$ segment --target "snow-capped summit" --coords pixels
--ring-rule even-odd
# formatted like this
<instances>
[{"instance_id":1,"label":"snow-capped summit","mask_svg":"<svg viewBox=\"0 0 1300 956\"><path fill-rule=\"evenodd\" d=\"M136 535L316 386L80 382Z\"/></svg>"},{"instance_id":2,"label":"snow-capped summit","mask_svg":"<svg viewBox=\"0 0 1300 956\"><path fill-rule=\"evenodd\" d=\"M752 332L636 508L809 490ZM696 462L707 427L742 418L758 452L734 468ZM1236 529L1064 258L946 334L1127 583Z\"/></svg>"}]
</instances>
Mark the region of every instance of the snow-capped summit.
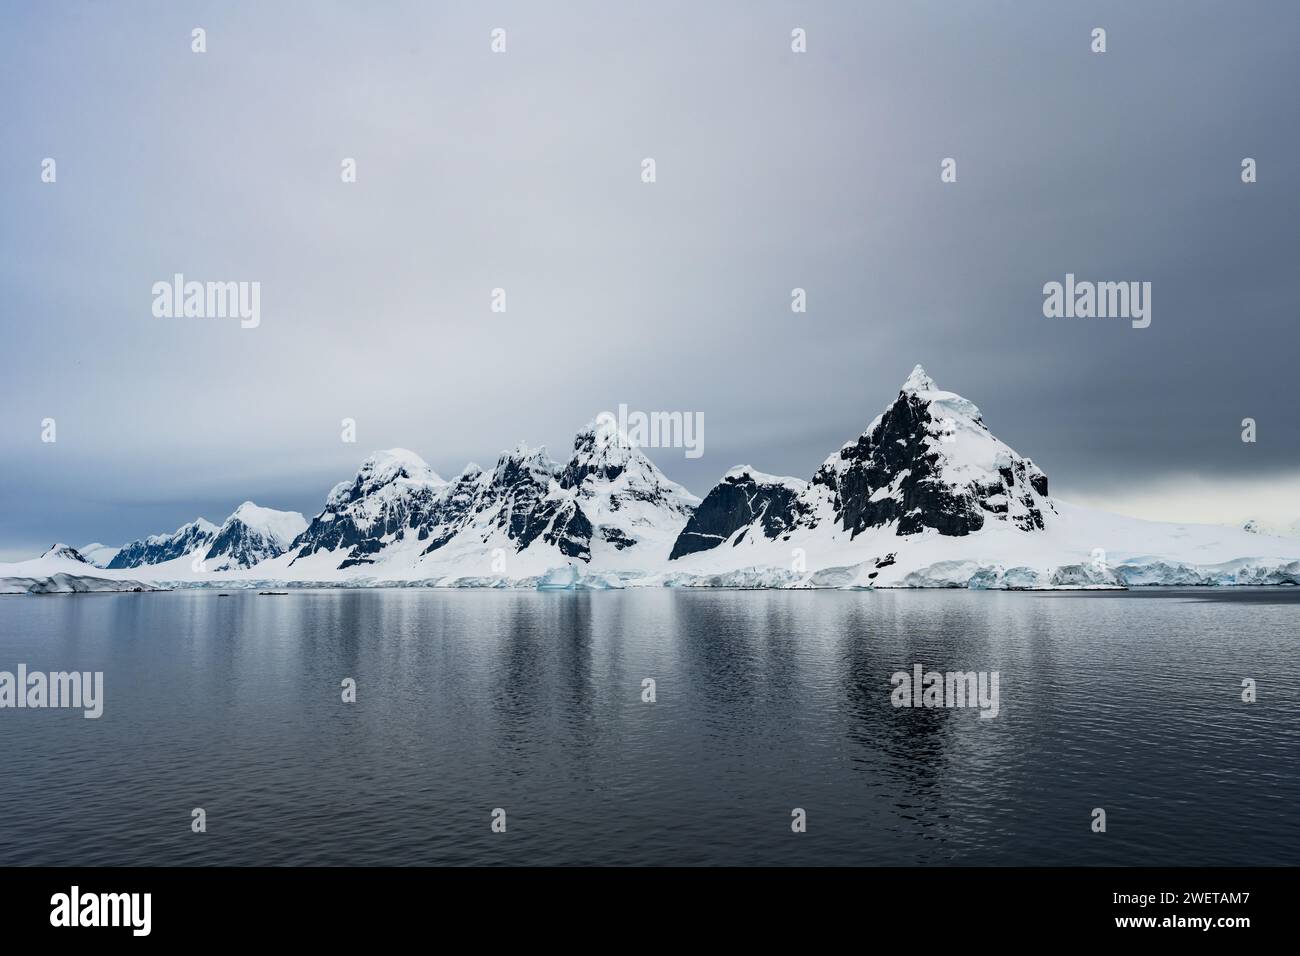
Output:
<instances>
[{"instance_id":1,"label":"snow-capped summit","mask_svg":"<svg viewBox=\"0 0 1300 956\"><path fill-rule=\"evenodd\" d=\"M216 525L201 517L182 526L170 534L152 535L146 538L125 544L107 565L107 569L126 569L167 562L205 548L210 544L218 529Z\"/></svg>"},{"instance_id":2,"label":"snow-capped summit","mask_svg":"<svg viewBox=\"0 0 1300 956\"><path fill-rule=\"evenodd\" d=\"M611 552L663 559L671 549L672 542L701 500L680 485L667 478L639 447L634 446L609 420L597 420L582 428L575 437L572 453L559 479L561 497L567 496L576 512L574 536L586 543L575 554L589 561L594 553Z\"/></svg>"},{"instance_id":3,"label":"snow-capped summit","mask_svg":"<svg viewBox=\"0 0 1300 956\"><path fill-rule=\"evenodd\" d=\"M362 462L351 482L342 482L335 486L327 501L327 505L343 505L350 501L361 499L397 482L402 482L413 486L442 484L442 479L420 456L406 449L394 448L373 453Z\"/></svg>"},{"instance_id":4,"label":"snow-capped summit","mask_svg":"<svg viewBox=\"0 0 1300 956\"><path fill-rule=\"evenodd\" d=\"M359 470L359 475L371 477L376 483L383 483L400 478L416 481L442 482L436 473L418 454L403 448L392 448L374 453L363 462Z\"/></svg>"},{"instance_id":5,"label":"snow-capped summit","mask_svg":"<svg viewBox=\"0 0 1300 956\"><path fill-rule=\"evenodd\" d=\"M515 568L537 568L537 574L570 559L585 562L604 554L640 559L646 567L663 562L698 500L682 487L666 478L640 450L604 432L593 422L577 433L572 454L563 466L549 457L545 448L522 443L502 453L490 472L471 464L451 482L441 481L414 453L383 452L364 461L354 481L337 484L323 510L294 542L290 566L307 560L323 574L367 564L376 573L391 567L411 574L413 564L428 576L488 575L491 555L527 555L514 561Z\"/></svg>"},{"instance_id":6,"label":"snow-capped summit","mask_svg":"<svg viewBox=\"0 0 1300 956\"><path fill-rule=\"evenodd\" d=\"M1025 532L1041 530L1054 507L1047 495L1047 477L1029 460L1020 456L990 433L977 406L961 396L941 389L919 364L903 383L894 402L858 437L827 458L808 484L757 473L747 466L730 470L706 498L673 547L672 558L715 548L728 540L736 547L749 537L787 540L796 529L818 530L829 539L845 535L850 540L868 529L889 529L894 536L909 536L932 529L942 535L963 536L979 530L988 523L1001 522Z\"/></svg>"},{"instance_id":7,"label":"snow-capped summit","mask_svg":"<svg viewBox=\"0 0 1300 956\"><path fill-rule=\"evenodd\" d=\"M1046 476L1028 459L1022 457L990 433L978 408L962 396L939 389L919 364L907 379L893 404L857 439L829 458L813 477L811 493L823 501L810 503L818 512L822 503L832 508L836 524L853 536L870 527L893 525L898 535L911 535L931 527L944 535L965 535L982 528L987 521L1006 521L1023 531L1042 530L1046 516L1053 512Z\"/></svg>"},{"instance_id":8,"label":"snow-capped summit","mask_svg":"<svg viewBox=\"0 0 1300 956\"><path fill-rule=\"evenodd\" d=\"M261 507L250 501L245 501L226 520L217 532L204 556L204 562L216 562L211 567L249 567L284 553L307 526L305 518L299 512L279 511Z\"/></svg>"},{"instance_id":9,"label":"snow-capped summit","mask_svg":"<svg viewBox=\"0 0 1300 956\"><path fill-rule=\"evenodd\" d=\"M86 564L91 564L78 550L68 545L61 543L56 543L41 556L41 559L48 559L53 558L69 560Z\"/></svg>"},{"instance_id":10,"label":"snow-capped summit","mask_svg":"<svg viewBox=\"0 0 1300 956\"><path fill-rule=\"evenodd\" d=\"M588 423L575 437L572 454L562 476L561 483L565 488L578 487L589 475L606 480L614 480L631 464L640 459L648 461L618 428L617 423L602 418Z\"/></svg>"},{"instance_id":11,"label":"snow-capped summit","mask_svg":"<svg viewBox=\"0 0 1300 956\"><path fill-rule=\"evenodd\" d=\"M916 364L902 386L901 392L912 393L937 390L935 383L926 372L922 365Z\"/></svg>"},{"instance_id":12,"label":"snow-capped summit","mask_svg":"<svg viewBox=\"0 0 1300 956\"><path fill-rule=\"evenodd\" d=\"M683 487L667 478L639 447L630 442L613 421L599 419L588 424L575 435L572 453L560 476L561 488L576 489L588 496L598 494L597 489L604 483L617 483L617 490L640 500L659 503L672 512L687 516L700 500Z\"/></svg>"},{"instance_id":13,"label":"snow-capped summit","mask_svg":"<svg viewBox=\"0 0 1300 956\"><path fill-rule=\"evenodd\" d=\"M394 541L406 539L408 533L424 526L447 485L421 457L407 449L395 448L374 453L363 461L353 479L335 485L327 497L325 507L293 542L294 562L319 552L345 551L338 559L337 568L373 563L374 556Z\"/></svg>"},{"instance_id":14,"label":"snow-capped summit","mask_svg":"<svg viewBox=\"0 0 1300 956\"><path fill-rule=\"evenodd\" d=\"M545 487L552 478L558 477L558 465L549 456L545 446L531 447L521 440L514 449L501 452L494 470L492 480L496 485L513 486L525 476Z\"/></svg>"},{"instance_id":15,"label":"snow-capped summit","mask_svg":"<svg viewBox=\"0 0 1300 956\"><path fill-rule=\"evenodd\" d=\"M201 518L182 526L171 534L154 535L127 544L109 555L110 559L102 565L105 569L122 570L164 564L188 557L192 561L214 562L205 571L247 567L282 554L306 527L306 521L301 514L264 508L246 500L219 527ZM173 573L184 574L183 569L173 569Z\"/></svg>"},{"instance_id":16,"label":"snow-capped summit","mask_svg":"<svg viewBox=\"0 0 1300 956\"><path fill-rule=\"evenodd\" d=\"M462 553L469 542L515 554L526 552L543 570L557 560L591 561L594 555L635 553L648 563L662 561L698 499L663 475L642 452L594 421L577 433L569 460L562 466L550 459L543 448L533 449L522 443L513 451L503 453L489 479L481 482L475 499L458 528L448 528L434 540L427 552L435 560L450 560L451 555Z\"/></svg>"}]
</instances>

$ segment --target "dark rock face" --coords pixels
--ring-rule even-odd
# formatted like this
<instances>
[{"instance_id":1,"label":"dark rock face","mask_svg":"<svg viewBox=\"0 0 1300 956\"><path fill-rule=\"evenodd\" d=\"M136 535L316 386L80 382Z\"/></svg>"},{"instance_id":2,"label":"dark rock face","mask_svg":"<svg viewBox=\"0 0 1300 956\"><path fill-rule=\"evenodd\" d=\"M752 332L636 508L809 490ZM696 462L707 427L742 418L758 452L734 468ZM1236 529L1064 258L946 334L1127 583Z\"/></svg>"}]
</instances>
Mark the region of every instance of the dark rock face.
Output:
<instances>
[{"instance_id":1,"label":"dark rock face","mask_svg":"<svg viewBox=\"0 0 1300 956\"><path fill-rule=\"evenodd\" d=\"M212 559L222 556L228 556L241 565L247 567L262 559L261 555L255 557L256 543L250 540L249 530L241 521L229 522L219 531L205 555L205 559ZM265 557L275 556L269 554Z\"/></svg>"},{"instance_id":2,"label":"dark rock face","mask_svg":"<svg viewBox=\"0 0 1300 956\"><path fill-rule=\"evenodd\" d=\"M55 544L44 553L41 557L48 558L62 558L86 564L92 564L78 550L65 544Z\"/></svg>"},{"instance_id":3,"label":"dark rock face","mask_svg":"<svg viewBox=\"0 0 1300 956\"><path fill-rule=\"evenodd\" d=\"M727 474L721 483L714 487L697 508L678 537L670 555L670 560L692 553L711 549L741 530L757 523L766 537L773 539L789 531L803 510L803 505L795 488L783 483L758 482L749 471Z\"/></svg>"},{"instance_id":4,"label":"dark rock face","mask_svg":"<svg viewBox=\"0 0 1300 956\"><path fill-rule=\"evenodd\" d=\"M623 533L620 529L606 525L599 528L599 535L601 539L611 544L618 550L623 550L628 547L633 546L636 542Z\"/></svg>"},{"instance_id":5,"label":"dark rock face","mask_svg":"<svg viewBox=\"0 0 1300 956\"><path fill-rule=\"evenodd\" d=\"M563 555L589 562L591 556L590 545L593 529L591 523L577 502L567 501L559 508L553 522L546 532L544 539L548 544L556 545Z\"/></svg>"},{"instance_id":6,"label":"dark rock face","mask_svg":"<svg viewBox=\"0 0 1300 956\"><path fill-rule=\"evenodd\" d=\"M432 527L427 524L421 524L417 533L419 540L430 540L422 554L429 554L444 546L458 533L472 514L479 499L483 474L480 468L471 465L453 482L451 488L445 493L438 516L440 522Z\"/></svg>"},{"instance_id":7,"label":"dark rock face","mask_svg":"<svg viewBox=\"0 0 1300 956\"><path fill-rule=\"evenodd\" d=\"M294 561L321 551L344 553L340 568L373 563L391 546L413 536L420 544L419 555L431 555L459 541L486 544L504 535L515 551L523 551L540 540L568 558L591 561L593 540L620 551L638 546L637 527L650 525L655 507L685 522L693 499L684 490L668 481L640 451L611 440L593 424L577 434L569 462L561 467L541 449L518 448L502 454L490 475L473 465L452 482L442 482L416 455L399 449L379 453L364 461L355 479L336 486L322 511L293 543ZM650 509L628 507L644 502L655 506ZM610 520L610 511L628 514Z\"/></svg>"},{"instance_id":8,"label":"dark rock face","mask_svg":"<svg viewBox=\"0 0 1300 956\"><path fill-rule=\"evenodd\" d=\"M898 521L898 534L910 535L931 527L946 535L965 535L982 527L984 518L975 499L956 491L938 477L938 453L927 448L925 441L932 420L926 405L912 395L902 394L883 416L876 428L839 452L839 461L821 466L812 483L826 487L832 494L838 523L853 536L868 528ZM888 488L898 476L897 493L872 501L872 496L878 488Z\"/></svg>"},{"instance_id":9,"label":"dark rock face","mask_svg":"<svg viewBox=\"0 0 1300 956\"><path fill-rule=\"evenodd\" d=\"M374 562L371 555L378 553L387 541L403 540L408 532L413 532L427 525L436 511L437 497L434 489L426 487L412 488L404 494L395 494L384 500L374 515L359 515L347 506L362 496L355 485L339 495L332 497L325 509L292 544L290 550L297 550L294 561L322 550L331 551L343 548L349 549L349 554L338 567L343 568Z\"/></svg>"},{"instance_id":10,"label":"dark rock face","mask_svg":"<svg viewBox=\"0 0 1300 956\"><path fill-rule=\"evenodd\" d=\"M1046 476L1022 459L1010 457L989 480L955 483L942 473L943 456L930 439L944 430L933 418L929 404L915 394L904 391L873 428L819 469L812 484L826 488L832 495L837 521L852 537L864 530L897 521L897 534L907 536L932 528L944 535L963 536L983 528L986 514L1007 515L1012 497L1025 507L1017 525L1023 530L1043 528L1043 517L1030 489L1046 495ZM877 495L877 489L889 489L889 494ZM973 422L983 429L983 421L976 417Z\"/></svg>"},{"instance_id":11,"label":"dark rock face","mask_svg":"<svg viewBox=\"0 0 1300 956\"><path fill-rule=\"evenodd\" d=\"M205 559L212 560L227 556L234 563L241 567L250 567L262 561L282 554L284 549L275 541L239 520L228 520L217 533L205 555Z\"/></svg>"},{"instance_id":12,"label":"dark rock face","mask_svg":"<svg viewBox=\"0 0 1300 956\"><path fill-rule=\"evenodd\" d=\"M372 563L383 549L410 536L427 543L420 554L434 553L472 526L479 527L486 541L494 530L502 530L517 550L523 550L540 537L567 556L590 560L591 524L576 504L547 496L560 470L542 451L522 448L503 454L489 477L473 465L449 484L399 483L397 479L419 477L402 468L385 472L385 483L377 485L363 474L349 486L341 486L332 493L326 507L292 546L299 551L293 561L319 551L347 550L339 569Z\"/></svg>"},{"instance_id":13,"label":"dark rock face","mask_svg":"<svg viewBox=\"0 0 1300 956\"><path fill-rule=\"evenodd\" d=\"M975 406L955 394L940 391L918 365L888 409L858 439L844 446L820 467L803 493L795 493L788 483L758 483L742 469L729 474L706 497L675 542L670 559L711 549L734 536L736 544L758 532L772 541L796 528L814 529L829 509L835 527L855 537L864 530L892 526L898 536L909 536L931 529L943 535L962 536L981 530L988 521L1005 521L1026 532L1044 529L1044 509L1051 510L1046 476L1028 459L1021 458L990 434Z\"/></svg>"},{"instance_id":14,"label":"dark rock face","mask_svg":"<svg viewBox=\"0 0 1300 956\"><path fill-rule=\"evenodd\" d=\"M599 432L593 427L577 434L572 455L560 475L560 486L565 489L579 488L589 475L611 482L624 472L625 465L617 455L612 456L604 453ZM610 440L606 435L606 441Z\"/></svg>"},{"instance_id":15,"label":"dark rock face","mask_svg":"<svg viewBox=\"0 0 1300 956\"><path fill-rule=\"evenodd\" d=\"M437 524L446 485L418 457L401 449L394 449L366 459L351 482L340 483L331 492L322 511L292 543L288 549L296 552L291 564L320 551L347 550L340 568L372 563L375 555L388 545L405 539L409 533L424 541Z\"/></svg>"},{"instance_id":16,"label":"dark rock face","mask_svg":"<svg viewBox=\"0 0 1300 956\"><path fill-rule=\"evenodd\" d=\"M132 542L123 546L108 565L107 569L125 569L160 563L178 558L210 543L216 530L206 522L196 521L184 526L171 535L160 535Z\"/></svg>"},{"instance_id":17,"label":"dark rock face","mask_svg":"<svg viewBox=\"0 0 1300 956\"><path fill-rule=\"evenodd\" d=\"M538 451L503 456L499 461L492 481L475 507L478 514L500 504L495 524L507 533L508 538L516 543L516 550L523 550L542 534L555 516L556 503L546 501L550 483L555 473L555 464Z\"/></svg>"}]
</instances>

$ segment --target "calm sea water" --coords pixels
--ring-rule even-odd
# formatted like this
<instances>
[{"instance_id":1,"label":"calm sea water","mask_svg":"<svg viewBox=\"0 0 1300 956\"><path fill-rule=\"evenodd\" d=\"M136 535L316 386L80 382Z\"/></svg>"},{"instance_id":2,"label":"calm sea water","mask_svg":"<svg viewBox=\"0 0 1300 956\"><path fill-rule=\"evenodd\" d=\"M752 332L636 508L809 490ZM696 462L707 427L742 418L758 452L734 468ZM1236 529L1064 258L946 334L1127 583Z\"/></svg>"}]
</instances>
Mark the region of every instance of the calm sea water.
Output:
<instances>
[{"instance_id":1,"label":"calm sea water","mask_svg":"<svg viewBox=\"0 0 1300 956\"><path fill-rule=\"evenodd\" d=\"M1300 590L1110 594L945 592L715 592L294 591L283 597L205 592L0 598L0 669L104 671L106 705L99 721L68 711L0 710L0 864L1300 864ZM981 720L975 710L894 709L889 675L917 663L934 669L1000 672L1000 715ZM1107 810L1107 833L1090 832L1092 808ZM1241 680L1258 681L1258 703L1241 702ZM357 680L358 703L342 703L340 681ZM807 811L807 833L791 833L791 809ZM206 809L207 833L190 832L194 807ZM491 812L506 809L506 833L491 833ZM657 702L640 699L647 676L656 680Z\"/></svg>"}]
</instances>

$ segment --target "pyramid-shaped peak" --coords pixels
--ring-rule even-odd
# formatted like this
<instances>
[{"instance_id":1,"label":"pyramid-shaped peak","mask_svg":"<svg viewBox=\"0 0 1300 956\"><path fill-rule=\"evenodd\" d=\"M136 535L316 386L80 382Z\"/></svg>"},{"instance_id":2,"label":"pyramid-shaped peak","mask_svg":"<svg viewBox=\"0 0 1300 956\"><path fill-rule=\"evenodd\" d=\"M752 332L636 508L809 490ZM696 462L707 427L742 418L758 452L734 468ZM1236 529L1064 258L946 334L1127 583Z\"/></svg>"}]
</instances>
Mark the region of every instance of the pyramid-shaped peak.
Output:
<instances>
[{"instance_id":1,"label":"pyramid-shaped peak","mask_svg":"<svg viewBox=\"0 0 1300 956\"><path fill-rule=\"evenodd\" d=\"M41 556L44 558L60 558L72 560L82 563L89 563L76 549L62 542L53 545Z\"/></svg>"},{"instance_id":2,"label":"pyramid-shaped peak","mask_svg":"<svg viewBox=\"0 0 1300 956\"><path fill-rule=\"evenodd\" d=\"M937 386L933 379L928 375L922 365L917 364L901 387L901 391L907 393L913 393L937 390Z\"/></svg>"},{"instance_id":3,"label":"pyramid-shaped peak","mask_svg":"<svg viewBox=\"0 0 1300 956\"><path fill-rule=\"evenodd\" d=\"M687 491L669 480L642 450L620 427L618 422L608 413L603 413L579 431L575 437L573 451L561 475L561 486L565 488L581 487L589 477L599 481L613 481L618 480L647 489L654 488L670 488L673 494L695 500Z\"/></svg>"}]
</instances>

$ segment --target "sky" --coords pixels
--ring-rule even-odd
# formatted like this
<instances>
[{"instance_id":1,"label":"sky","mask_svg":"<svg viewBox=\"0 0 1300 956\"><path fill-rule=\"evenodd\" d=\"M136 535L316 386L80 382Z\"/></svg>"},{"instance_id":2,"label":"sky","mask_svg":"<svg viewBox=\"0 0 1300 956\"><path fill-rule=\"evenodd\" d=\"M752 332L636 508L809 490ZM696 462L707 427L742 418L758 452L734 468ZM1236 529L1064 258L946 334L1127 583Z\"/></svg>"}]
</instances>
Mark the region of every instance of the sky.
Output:
<instances>
[{"instance_id":1,"label":"sky","mask_svg":"<svg viewBox=\"0 0 1300 956\"><path fill-rule=\"evenodd\" d=\"M702 413L704 453L651 449L658 466L701 496L735 463L804 478L891 402L915 363L980 407L992 432L1047 471L1054 495L1146 518L1236 523L1252 516L1284 525L1300 517L1297 294L1300 5L1289 2L998 3L718 2L607 3L13 2L0 3L0 561L35 556L55 541L122 543L203 516L218 523L245 499L311 515L373 449L412 448L446 478L524 440L564 459L579 428L606 409ZM1043 316L1043 284L1079 280L1151 282L1151 323ZM179 273L191 280L259 282L261 321L154 316L153 284ZM792 312L792 289L806 289L807 312ZM1257 182L1241 182L1244 157L1256 160ZM956 160L956 182L940 181L943 159ZM1256 420L1256 442L1242 442L1243 418ZM206 53L192 52L194 28L206 30ZM342 419L355 420L356 443L342 441ZM1106 29L1106 52L1092 52L1095 27ZM794 29L806 31L806 53L791 50ZM55 159L56 181L41 181L45 158ZM505 312L492 311L493 289L505 289ZM643 159L655 159L655 182L643 182Z\"/></svg>"}]
</instances>

